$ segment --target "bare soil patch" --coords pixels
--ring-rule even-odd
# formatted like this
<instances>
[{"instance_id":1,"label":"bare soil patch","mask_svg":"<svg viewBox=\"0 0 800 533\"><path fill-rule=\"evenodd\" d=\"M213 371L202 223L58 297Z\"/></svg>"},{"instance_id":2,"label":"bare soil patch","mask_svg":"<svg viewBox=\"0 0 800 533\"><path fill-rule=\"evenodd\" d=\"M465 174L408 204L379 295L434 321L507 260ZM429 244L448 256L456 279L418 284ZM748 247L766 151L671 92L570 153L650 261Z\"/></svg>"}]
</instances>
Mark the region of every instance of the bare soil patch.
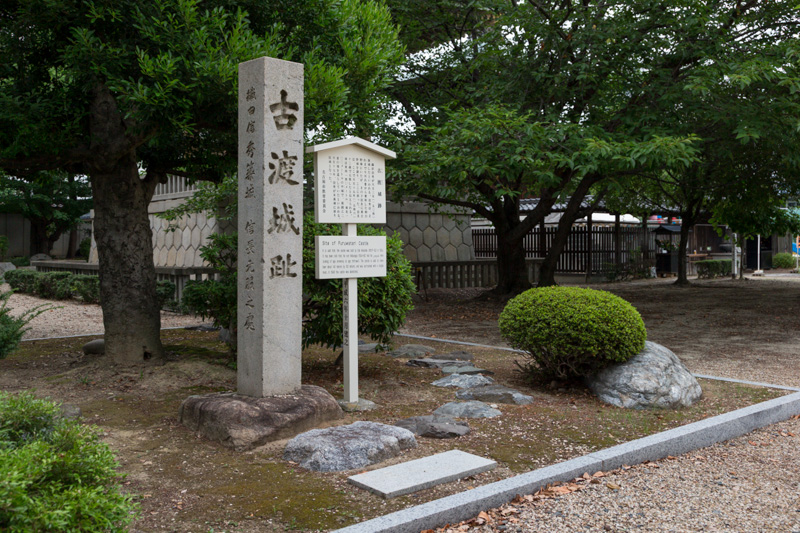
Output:
<instances>
[{"instance_id":1,"label":"bare soil patch","mask_svg":"<svg viewBox=\"0 0 800 533\"><path fill-rule=\"evenodd\" d=\"M178 405L189 394L235 389L235 373L215 333L173 330L162 333L170 358L163 367L120 370L112 368L103 359L84 356L80 350L87 337L24 342L12 356L0 362L0 390L35 389L36 394L79 405L87 422L97 425L119 457L127 488L139 497L142 512L132 531L248 531L328 530L490 482L531 469L774 397L784 392L706 380L700 381L706 395L695 407L680 410L628 411L605 406L583 389L553 389L529 386L514 370L514 353L488 348L470 348L478 366L492 370L497 381L535 397L530 406L499 406L503 417L470 423L472 434L455 440L418 439L419 447L404 454L396 463L454 448L496 459L501 464L495 471L388 501L349 485L345 479L354 472L323 474L307 472L281 459L284 440L247 453L237 453L199 439L177 423ZM674 350L696 372L714 374L717 368L730 377L794 385L800 382L786 366L797 354L796 318L800 309L800 284L762 280L749 282L707 282L685 289L658 283L602 285L633 303L644 316L649 338ZM431 413L438 406L454 399L454 392L429 385L442 374L438 370L409 367L382 354L362 356L360 363L361 395L379 404L379 410L347 415L341 424L363 419L390 423L405 417ZM495 321L503 302L473 302L476 291L438 291L429 302L419 301L405 328L408 333L489 344L501 344ZM303 380L341 397L341 370L333 365L336 352L313 348L304 353ZM441 353L465 348L433 341L424 341ZM397 344L421 341L397 336Z\"/></svg>"}]
</instances>

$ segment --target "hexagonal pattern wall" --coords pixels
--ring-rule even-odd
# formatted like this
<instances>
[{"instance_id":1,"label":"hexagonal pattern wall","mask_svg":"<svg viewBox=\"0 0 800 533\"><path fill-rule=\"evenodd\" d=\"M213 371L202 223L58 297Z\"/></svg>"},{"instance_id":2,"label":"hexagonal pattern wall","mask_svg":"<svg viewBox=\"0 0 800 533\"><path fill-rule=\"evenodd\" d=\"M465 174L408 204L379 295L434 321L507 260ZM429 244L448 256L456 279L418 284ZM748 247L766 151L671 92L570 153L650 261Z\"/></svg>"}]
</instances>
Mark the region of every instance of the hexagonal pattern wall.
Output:
<instances>
[{"instance_id":1,"label":"hexagonal pattern wall","mask_svg":"<svg viewBox=\"0 0 800 533\"><path fill-rule=\"evenodd\" d=\"M427 204L414 202L400 204L389 202L387 206L387 223L385 227L388 234L396 234L404 243L404 253L409 260L416 262L454 261L475 260L470 223L470 213L445 205L434 212Z\"/></svg>"}]
</instances>

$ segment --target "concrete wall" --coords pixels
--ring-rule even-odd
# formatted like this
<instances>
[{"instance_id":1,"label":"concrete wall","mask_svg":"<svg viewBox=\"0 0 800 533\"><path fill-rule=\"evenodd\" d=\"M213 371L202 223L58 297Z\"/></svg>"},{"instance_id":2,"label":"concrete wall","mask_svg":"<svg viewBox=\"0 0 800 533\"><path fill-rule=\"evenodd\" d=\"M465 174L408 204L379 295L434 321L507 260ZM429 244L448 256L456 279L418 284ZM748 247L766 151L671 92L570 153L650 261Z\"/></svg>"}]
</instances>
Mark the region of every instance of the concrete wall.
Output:
<instances>
[{"instance_id":1,"label":"concrete wall","mask_svg":"<svg viewBox=\"0 0 800 533\"><path fill-rule=\"evenodd\" d=\"M427 203L414 202L396 203L390 201L387 205L387 223L385 228L388 235L397 234L404 243L404 253L411 262L466 261L475 259L470 222L471 213L451 206L441 206L434 211Z\"/></svg>"},{"instance_id":2,"label":"concrete wall","mask_svg":"<svg viewBox=\"0 0 800 533\"><path fill-rule=\"evenodd\" d=\"M31 256L31 225L29 220L25 218L20 214L8 213L0 213L0 235L4 235L8 237L9 241L9 250L6 256L11 257ZM61 258L65 257L68 251L69 241L69 232L63 234L54 244L49 255L57 258ZM84 238L89 236L91 226L88 224L80 224L78 230L78 244Z\"/></svg>"},{"instance_id":3,"label":"concrete wall","mask_svg":"<svg viewBox=\"0 0 800 533\"><path fill-rule=\"evenodd\" d=\"M200 247L206 244L208 236L226 228L228 223L222 227L216 217L208 213L198 213L185 216L177 221L171 222L158 217L157 215L182 204L195 190L194 186L186 185L182 178L171 176L166 184L159 185L148 209L151 230L153 231L154 262L156 267L204 267L207 263L200 257ZM93 238L89 262L98 263L96 243ZM175 230L169 230L170 226L176 226Z\"/></svg>"}]
</instances>

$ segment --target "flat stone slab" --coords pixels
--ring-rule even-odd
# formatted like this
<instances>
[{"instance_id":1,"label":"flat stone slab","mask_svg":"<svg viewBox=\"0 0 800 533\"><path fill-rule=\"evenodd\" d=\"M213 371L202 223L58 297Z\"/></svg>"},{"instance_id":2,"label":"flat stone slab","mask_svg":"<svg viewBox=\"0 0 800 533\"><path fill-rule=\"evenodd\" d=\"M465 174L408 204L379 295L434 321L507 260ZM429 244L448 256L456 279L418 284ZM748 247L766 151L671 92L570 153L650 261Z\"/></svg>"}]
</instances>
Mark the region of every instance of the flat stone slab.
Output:
<instances>
[{"instance_id":1,"label":"flat stone slab","mask_svg":"<svg viewBox=\"0 0 800 533\"><path fill-rule=\"evenodd\" d=\"M442 368L446 366L453 366L454 363L453 360L440 359L438 358L433 358L411 359L406 362L406 366L410 366L428 368Z\"/></svg>"},{"instance_id":2,"label":"flat stone slab","mask_svg":"<svg viewBox=\"0 0 800 533\"><path fill-rule=\"evenodd\" d=\"M283 456L284 460L293 461L310 470L322 472L329 472L349 470L366 466L392 458L398 455L404 450L416 447L417 443L413 433L404 428L373 422L360 421L353 424L322 429L315 429L296 436L286 446Z\"/></svg>"},{"instance_id":3,"label":"flat stone slab","mask_svg":"<svg viewBox=\"0 0 800 533\"><path fill-rule=\"evenodd\" d=\"M451 374L433 382L432 385L439 387L454 387L464 389L485 385L489 385L494 383L494 379L490 377L479 375Z\"/></svg>"},{"instance_id":4,"label":"flat stone slab","mask_svg":"<svg viewBox=\"0 0 800 533\"><path fill-rule=\"evenodd\" d=\"M435 415L451 416L455 418L493 418L502 414L500 411L480 401L468 401L466 402L452 402L442 405L434 411Z\"/></svg>"},{"instance_id":5,"label":"flat stone slab","mask_svg":"<svg viewBox=\"0 0 800 533\"><path fill-rule=\"evenodd\" d=\"M387 355L394 358L418 358L423 357L429 354L435 353L435 349L431 348L431 347L419 344L408 344L391 351L387 352Z\"/></svg>"},{"instance_id":6,"label":"flat stone slab","mask_svg":"<svg viewBox=\"0 0 800 533\"><path fill-rule=\"evenodd\" d=\"M346 412L357 412L373 410L377 408L377 404L369 400L359 398L357 402L349 403L342 399L337 401L340 407Z\"/></svg>"},{"instance_id":7,"label":"flat stone slab","mask_svg":"<svg viewBox=\"0 0 800 533\"><path fill-rule=\"evenodd\" d=\"M498 465L495 461L458 450L452 450L446 452L349 477L348 481L352 484L386 498L391 498L407 494L459 479L491 470Z\"/></svg>"},{"instance_id":8,"label":"flat stone slab","mask_svg":"<svg viewBox=\"0 0 800 533\"><path fill-rule=\"evenodd\" d=\"M427 415L408 418L396 422L395 425L412 431L415 435L430 438L437 438L441 439L454 438L468 434L470 430L467 423L458 421L448 416L438 415Z\"/></svg>"},{"instance_id":9,"label":"flat stone slab","mask_svg":"<svg viewBox=\"0 0 800 533\"><path fill-rule=\"evenodd\" d=\"M478 368L471 364L455 365L450 365L442 366L441 369L443 373L448 374L463 374L467 375L486 374L490 375L495 373L485 369Z\"/></svg>"},{"instance_id":10,"label":"flat stone slab","mask_svg":"<svg viewBox=\"0 0 800 533\"><path fill-rule=\"evenodd\" d=\"M461 390L456 393L456 398L464 400L479 400L484 402L522 405L526 405L533 402L533 398L518 391L504 386L493 384L489 384L465 389Z\"/></svg>"},{"instance_id":11,"label":"flat stone slab","mask_svg":"<svg viewBox=\"0 0 800 533\"><path fill-rule=\"evenodd\" d=\"M335 399L323 388L311 385L303 385L300 390L293 394L261 398L246 396L233 393L221 393L190 396L180 405L179 420L188 428L203 437L239 451L246 451L272 441L291 437L323 423L341 418L343 413Z\"/></svg>"}]
</instances>

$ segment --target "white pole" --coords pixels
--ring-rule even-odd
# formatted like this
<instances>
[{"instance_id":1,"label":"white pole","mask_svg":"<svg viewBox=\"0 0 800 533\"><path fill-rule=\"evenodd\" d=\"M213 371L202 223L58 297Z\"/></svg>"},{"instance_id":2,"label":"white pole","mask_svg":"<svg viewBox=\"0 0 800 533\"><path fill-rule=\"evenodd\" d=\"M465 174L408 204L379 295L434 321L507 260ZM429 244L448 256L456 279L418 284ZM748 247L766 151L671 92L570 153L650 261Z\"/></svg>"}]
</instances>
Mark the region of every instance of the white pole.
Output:
<instances>
[{"instance_id":1,"label":"white pole","mask_svg":"<svg viewBox=\"0 0 800 533\"><path fill-rule=\"evenodd\" d=\"M345 404L358 404L358 311L357 278L343 278L343 367L344 373L343 382L344 392L343 399ZM342 224L342 230L343 236L357 236L357 224Z\"/></svg>"},{"instance_id":2,"label":"white pole","mask_svg":"<svg viewBox=\"0 0 800 533\"><path fill-rule=\"evenodd\" d=\"M735 280L738 273L737 254L737 237L736 233L731 233L732 237L731 239L732 243L732 276Z\"/></svg>"},{"instance_id":3,"label":"white pole","mask_svg":"<svg viewBox=\"0 0 800 533\"><path fill-rule=\"evenodd\" d=\"M760 267L761 245L761 240L760 233L757 237L757 268L755 272L754 271L754 275L758 276L763 275L763 272Z\"/></svg>"}]
</instances>

